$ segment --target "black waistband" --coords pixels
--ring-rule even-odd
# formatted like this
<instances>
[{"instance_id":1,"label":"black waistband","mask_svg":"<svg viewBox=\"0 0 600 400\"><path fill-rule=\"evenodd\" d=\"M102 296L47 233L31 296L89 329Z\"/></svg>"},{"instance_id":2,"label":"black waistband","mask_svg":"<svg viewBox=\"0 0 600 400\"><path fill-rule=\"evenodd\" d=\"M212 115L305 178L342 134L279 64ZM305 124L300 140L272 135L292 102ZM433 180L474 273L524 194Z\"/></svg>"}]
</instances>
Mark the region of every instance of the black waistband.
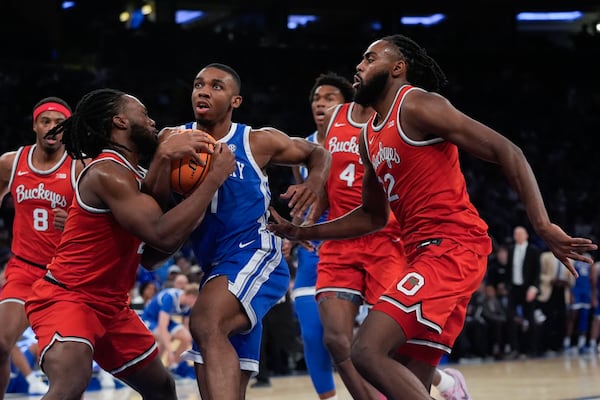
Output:
<instances>
[{"instance_id":1,"label":"black waistband","mask_svg":"<svg viewBox=\"0 0 600 400\"><path fill-rule=\"evenodd\" d=\"M43 279L50 283L51 283L60 287L66 290L68 290L67 286L57 281L51 277L47 275L43 277Z\"/></svg>"},{"instance_id":2,"label":"black waistband","mask_svg":"<svg viewBox=\"0 0 600 400\"><path fill-rule=\"evenodd\" d=\"M46 265L39 264L28 260L18 255L15 255L15 258L32 266L42 269L47 270Z\"/></svg>"}]
</instances>

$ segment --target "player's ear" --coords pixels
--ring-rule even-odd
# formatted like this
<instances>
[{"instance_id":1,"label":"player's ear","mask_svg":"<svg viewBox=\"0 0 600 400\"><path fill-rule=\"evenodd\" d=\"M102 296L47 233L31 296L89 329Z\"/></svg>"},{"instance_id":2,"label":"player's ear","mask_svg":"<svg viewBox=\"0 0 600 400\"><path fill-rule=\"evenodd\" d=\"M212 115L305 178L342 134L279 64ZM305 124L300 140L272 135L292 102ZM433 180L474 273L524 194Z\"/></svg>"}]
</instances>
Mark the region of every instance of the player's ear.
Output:
<instances>
[{"instance_id":1,"label":"player's ear","mask_svg":"<svg viewBox=\"0 0 600 400\"><path fill-rule=\"evenodd\" d=\"M243 99L241 95L237 95L232 97L231 102L232 107L235 109L239 108L241 106L242 102Z\"/></svg>"},{"instance_id":2,"label":"player's ear","mask_svg":"<svg viewBox=\"0 0 600 400\"><path fill-rule=\"evenodd\" d=\"M406 74L407 70L407 65L406 61L403 57L402 59L397 60L394 64L392 68L391 74L395 77L404 74Z\"/></svg>"},{"instance_id":3,"label":"player's ear","mask_svg":"<svg viewBox=\"0 0 600 400\"><path fill-rule=\"evenodd\" d=\"M118 115L113 116L112 120L114 125L118 128L121 129L127 129L128 125L128 122L126 118L119 114L116 114Z\"/></svg>"}]
</instances>

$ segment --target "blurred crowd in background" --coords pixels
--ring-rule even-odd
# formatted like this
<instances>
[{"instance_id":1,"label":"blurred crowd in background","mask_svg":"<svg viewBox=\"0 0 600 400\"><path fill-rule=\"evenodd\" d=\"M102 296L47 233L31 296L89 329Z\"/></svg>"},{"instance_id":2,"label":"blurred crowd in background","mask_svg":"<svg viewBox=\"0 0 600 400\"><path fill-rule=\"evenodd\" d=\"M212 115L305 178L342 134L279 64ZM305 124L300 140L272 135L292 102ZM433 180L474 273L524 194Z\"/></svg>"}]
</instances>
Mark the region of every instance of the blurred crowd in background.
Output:
<instances>
[{"instance_id":1,"label":"blurred crowd in background","mask_svg":"<svg viewBox=\"0 0 600 400\"><path fill-rule=\"evenodd\" d=\"M530 35L498 22L488 27L463 19L433 28L418 26L379 31L370 30L352 20L340 18L326 27L308 25L295 30L272 29L251 19L217 30L208 28L188 29L176 24L147 22L134 31L121 24L96 23L93 19L64 25L48 33L44 31L50 24L21 24L13 20L2 28L5 43L0 68L0 154L34 141L31 110L36 101L47 96L58 96L67 100L73 108L83 94L94 88L113 87L134 94L144 102L159 128L183 123L193 118L190 100L193 79L201 66L211 62L221 62L235 67L242 79L243 104L233 118L256 126L274 126L293 136L306 136L314 130L308 99L309 90L318 74L332 71L351 79L364 50L372 40L384 35L399 32L415 39L436 59L447 75L449 83L442 93L461 110L507 136L522 148L537 175L551 218L573 235L600 239L600 168L595 135L600 133L600 84L597 62L600 58L600 38L586 27L559 42L540 35ZM513 229L523 224L529 231L529 241L544 251L544 245L529 228L523 208L501 172L494 166L462 154L463 166L471 198L488 224L497 248L513 245ZM134 299L140 302L148 282L156 282L154 293L182 272L195 282L202 274L192 255L183 250L152 275L142 271ZM292 176L288 168L278 167L269 170L275 207L285 216L288 207L277 198L291 182ZM3 258L8 258L12 222L11 199L8 195L1 207L0 222ZM484 349L456 347L465 356L489 356L494 351L491 344ZM289 370L287 353L282 364L271 369ZM282 347L298 346L297 336L292 332L292 341ZM295 360L302 354L296 347L291 357Z\"/></svg>"}]
</instances>

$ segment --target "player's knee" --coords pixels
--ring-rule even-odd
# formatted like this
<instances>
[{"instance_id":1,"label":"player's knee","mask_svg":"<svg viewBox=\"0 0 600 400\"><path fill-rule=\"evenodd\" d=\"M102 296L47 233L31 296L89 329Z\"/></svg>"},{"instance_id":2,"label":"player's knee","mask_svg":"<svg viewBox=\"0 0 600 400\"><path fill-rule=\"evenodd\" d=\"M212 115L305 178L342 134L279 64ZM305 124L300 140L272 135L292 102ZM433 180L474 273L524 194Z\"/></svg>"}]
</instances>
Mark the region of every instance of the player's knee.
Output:
<instances>
[{"instance_id":1,"label":"player's knee","mask_svg":"<svg viewBox=\"0 0 600 400\"><path fill-rule=\"evenodd\" d=\"M342 360L349 358L351 344L350 339L343 334L338 332L324 332L323 339L325 346L331 354L333 358L336 362Z\"/></svg>"},{"instance_id":2,"label":"player's knee","mask_svg":"<svg viewBox=\"0 0 600 400\"><path fill-rule=\"evenodd\" d=\"M9 358L12 351L17 351L18 347L15 346L18 338L18 332L15 337L12 333L7 332L3 332L0 336L0 361L5 361Z\"/></svg>"},{"instance_id":3,"label":"player's knee","mask_svg":"<svg viewBox=\"0 0 600 400\"><path fill-rule=\"evenodd\" d=\"M75 371L72 373L67 373L64 371L53 372L52 370L47 371L50 379L51 377L49 395L54 398L78 400L82 398L85 391L91 378L91 373L87 373L85 367L79 371Z\"/></svg>"},{"instance_id":4,"label":"player's knee","mask_svg":"<svg viewBox=\"0 0 600 400\"><path fill-rule=\"evenodd\" d=\"M164 400L177 400L175 380L169 375L167 373L160 382L153 382L156 384L148 385L140 385L141 388L140 393L143 399Z\"/></svg>"},{"instance_id":5,"label":"player's knee","mask_svg":"<svg viewBox=\"0 0 600 400\"><path fill-rule=\"evenodd\" d=\"M212 324L207 321L204 323L200 323L192 325L190 323L190 330L191 336L196 343L201 347L205 344L211 342L213 338L217 338L228 337L227 333L222 331L219 324Z\"/></svg>"},{"instance_id":6,"label":"player's knee","mask_svg":"<svg viewBox=\"0 0 600 400\"><path fill-rule=\"evenodd\" d=\"M360 342L355 341L351 348L351 360L353 364L357 369L361 373L369 369L369 366L376 365L380 364L374 364L375 360L373 359L375 358L373 353L369 346Z\"/></svg>"},{"instance_id":7,"label":"player's knee","mask_svg":"<svg viewBox=\"0 0 600 400\"><path fill-rule=\"evenodd\" d=\"M88 381L81 381L77 379L69 382L57 381L56 384L52 381L50 388L50 393L53 393L57 395L57 398L64 399L68 399L77 400L83 398L84 393L87 387Z\"/></svg>"},{"instance_id":8,"label":"player's knee","mask_svg":"<svg viewBox=\"0 0 600 400\"><path fill-rule=\"evenodd\" d=\"M11 352L14 346L11 346L5 341L0 340L0 363L4 363L5 362L9 359L10 355Z\"/></svg>"}]
</instances>

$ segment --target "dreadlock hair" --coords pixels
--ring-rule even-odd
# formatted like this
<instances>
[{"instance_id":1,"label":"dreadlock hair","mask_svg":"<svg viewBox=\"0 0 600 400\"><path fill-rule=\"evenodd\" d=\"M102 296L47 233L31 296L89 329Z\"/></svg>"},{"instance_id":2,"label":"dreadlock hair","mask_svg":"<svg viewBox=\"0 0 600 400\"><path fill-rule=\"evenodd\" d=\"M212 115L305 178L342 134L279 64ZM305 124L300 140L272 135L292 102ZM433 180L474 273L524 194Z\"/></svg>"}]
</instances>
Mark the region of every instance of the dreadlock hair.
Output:
<instances>
[{"instance_id":1,"label":"dreadlock hair","mask_svg":"<svg viewBox=\"0 0 600 400\"><path fill-rule=\"evenodd\" d=\"M439 92L441 88L447 84L446 76L435 60L426 53L426 50L411 39L401 34L389 35L381 39L395 45L407 62L407 80L413 84L429 91Z\"/></svg>"},{"instance_id":2,"label":"dreadlock hair","mask_svg":"<svg viewBox=\"0 0 600 400\"><path fill-rule=\"evenodd\" d=\"M127 150L125 147L111 140L112 119L120 110L122 98L126 93L113 89L104 88L92 91L83 96L77 105L74 114L49 131L45 137L55 137L62 132L62 141L68 154L75 159L94 158L106 148L119 147Z\"/></svg>"},{"instance_id":3,"label":"dreadlock hair","mask_svg":"<svg viewBox=\"0 0 600 400\"><path fill-rule=\"evenodd\" d=\"M316 90L319 86L325 85L329 85L338 88L344 98L344 102L349 102L353 100L355 92L351 82L347 79L333 72L321 73L318 77L317 77L313 86L311 89L309 97L309 102L312 102L314 94Z\"/></svg>"}]
</instances>

